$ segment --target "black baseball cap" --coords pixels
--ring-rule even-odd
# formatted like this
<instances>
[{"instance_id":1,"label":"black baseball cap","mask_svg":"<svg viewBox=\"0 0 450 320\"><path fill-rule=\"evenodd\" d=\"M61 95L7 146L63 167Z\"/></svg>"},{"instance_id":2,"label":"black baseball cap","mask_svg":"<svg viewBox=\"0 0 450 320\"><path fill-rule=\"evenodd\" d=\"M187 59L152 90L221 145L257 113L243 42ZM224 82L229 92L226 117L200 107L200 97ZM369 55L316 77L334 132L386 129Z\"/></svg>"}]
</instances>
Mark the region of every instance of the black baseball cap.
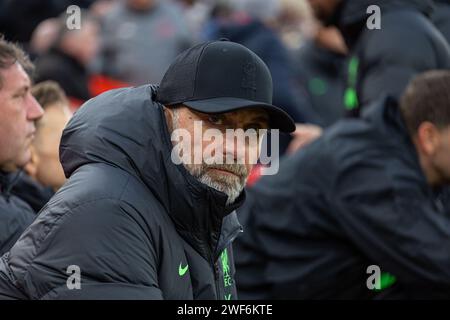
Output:
<instances>
[{"instance_id":1,"label":"black baseball cap","mask_svg":"<svg viewBox=\"0 0 450 320\"><path fill-rule=\"evenodd\" d=\"M247 48L239 44L226 40L220 40L199 44L181 53L167 70L161 82L157 95L157 101L167 106L183 104L194 110L205 113L223 113L250 108L261 108L268 112L270 129L278 129L285 132L293 132L295 128L294 121L286 112L272 104L273 85L270 72L265 64L257 55Z\"/></svg>"}]
</instances>

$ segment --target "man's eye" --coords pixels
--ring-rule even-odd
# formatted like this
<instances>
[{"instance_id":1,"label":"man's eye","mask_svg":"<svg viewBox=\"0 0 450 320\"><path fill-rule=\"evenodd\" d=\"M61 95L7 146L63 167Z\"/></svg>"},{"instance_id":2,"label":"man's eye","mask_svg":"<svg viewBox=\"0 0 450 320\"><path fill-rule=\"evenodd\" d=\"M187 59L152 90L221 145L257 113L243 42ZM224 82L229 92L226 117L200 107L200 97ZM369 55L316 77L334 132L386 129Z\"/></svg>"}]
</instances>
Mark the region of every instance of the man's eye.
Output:
<instances>
[{"instance_id":1,"label":"man's eye","mask_svg":"<svg viewBox=\"0 0 450 320\"><path fill-rule=\"evenodd\" d=\"M223 123L223 119L221 117L213 115L211 115L208 117L208 121L213 124L216 125L222 125Z\"/></svg>"},{"instance_id":2,"label":"man's eye","mask_svg":"<svg viewBox=\"0 0 450 320\"><path fill-rule=\"evenodd\" d=\"M252 129L257 131L267 128L267 126L262 124L263 123L257 122L259 123L252 123L245 126L245 130L247 130Z\"/></svg>"},{"instance_id":3,"label":"man's eye","mask_svg":"<svg viewBox=\"0 0 450 320\"><path fill-rule=\"evenodd\" d=\"M25 96L25 94L17 94L13 96L15 98L19 98L23 99Z\"/></svg>"},{"instance_id":4,"label":"man's eye","mask_svg":"<svg viewBox=\"0 0 450 320\"><path fill-rule=\"evenodd\" d=\"M261 125L254 124L256 125L250 125L245 127L244 129L245 131L253 129L251 130L253 130L257 131L263 128L262 127Z\"/></svg>"}]
</instances>

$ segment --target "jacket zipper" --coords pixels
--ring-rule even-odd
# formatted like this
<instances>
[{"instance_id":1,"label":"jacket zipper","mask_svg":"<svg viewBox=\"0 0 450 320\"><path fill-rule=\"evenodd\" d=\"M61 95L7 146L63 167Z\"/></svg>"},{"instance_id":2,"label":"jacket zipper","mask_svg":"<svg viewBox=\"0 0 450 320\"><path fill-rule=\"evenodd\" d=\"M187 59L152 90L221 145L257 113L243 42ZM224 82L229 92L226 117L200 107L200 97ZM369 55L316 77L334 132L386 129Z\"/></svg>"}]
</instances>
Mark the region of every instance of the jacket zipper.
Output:
<instances>
[{"instance_id":1,"label":"jacket zipper","mask_svg":"<svg viewBox=\"0 0 450 320\"><path fill-rule=\"evenodd\" d=\"M217 260L215 256L215 253L211 251L209 254L210 259L213 272L214 276L214 280L216 295L217 300L221 300L221 296L220 291L219 284L220 270L218 265ZM220 239L220 234L219 237Z\"/></svg>"},{"instance_id":2,"label":"jacket zipper","mask_svg":"<svg viewBox=\"0 0 450 320\"><path fill-rule=\"evenodd\" d=\"M236 228L231 234L228 238L228 239L224 241L224 245L219 248L218 247L217 253L216 251L217 257L216 258L218 259L223 250L224 250L229 247L239 234L243 232L241 228Z\"/></svg>"},{"instance_id":3,"label":"jacket zipper","mask_svg":"<svg viewBox=\"0 0 450 320\"><path fill-rule=\"evenodd\" d=\"M219 280L220 276L220 270L217 261L213 263L213 267L215 282L216 292L217 300L223 300L221 299L220 286Z\"/></svg>"}]
</instances>

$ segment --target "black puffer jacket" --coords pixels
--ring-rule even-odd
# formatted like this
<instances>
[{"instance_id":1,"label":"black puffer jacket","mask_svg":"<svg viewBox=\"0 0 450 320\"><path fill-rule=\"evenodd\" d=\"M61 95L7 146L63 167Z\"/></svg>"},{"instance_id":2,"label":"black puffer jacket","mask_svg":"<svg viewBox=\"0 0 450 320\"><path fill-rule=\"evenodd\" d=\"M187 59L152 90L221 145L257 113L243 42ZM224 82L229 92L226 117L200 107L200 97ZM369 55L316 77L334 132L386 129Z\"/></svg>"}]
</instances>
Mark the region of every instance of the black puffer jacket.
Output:
<instances>
[{"instance_id":1,"label":"black puffer jacket","mask_svg":"<svg viewBox=\"0 0 450 320\"><path fill-rule=\"evenodd\" d=\"M152 101L156 88L148 86L110 91L86 103L70 121L63 134L60 149L62 165L69 179L42 210L37 219L0 262L0 294L3 298L40 299L236 299L231 243L241 230L234 211L246 197L244 192L233 206L226 206L226 195L202 184L192 177L182 165L175 166L171 160L171 144L162 106ZM70 290L66 283L70 274L66 273L71 265L79 266L81 273L81 288Z\"/></svg>"},{"instance_id":2,"label":"black puffer jacket","mask_svg":"<svg viewBox=\"0 0 450 320\"><path fill-rule=\"evenodd\" d=\"M35 217L35 214L32 208L26 203L16 196L12 194L11 190L19 178L20 172L10 173L6 173L0 170L0 255L1 255L8 251L16 241L24 230L31 224Z\"/></svg>"},{"instance_id":3,"label":"black puffer jacket","mask_svg":"<svg viewBox=\"0 0 450 320\"><path fill-rule=\"evenodd\" d=\"M238 212L245 233L235 242L236 274L240 298L284 299L288 298L305 299L438 298L450 298L450 206L429 187L423 173L414 147L407 133L394 100L385 100L367 108L360 119L345 119L333 126L319 139L280 164L278 175L264 177L249 190L247 201ZM369 290L367 282L373 273L366 270L372 265L380 267L380 290Z\"/></svg>"},{"instance_id":4,"label":"black puffer jacket","mask_svg":"<svg viewBox=\"0 0 450 320\"><path fill-rule=\"evenodd\" d=\"M54 194L54 190L50 187L46 187L42 185L38 182L33 179L24 172L22 171L18 177L17 176L17 181L11 189L11 193L24 201L33 209L35 213L38 213L43 206L47 203Z\"/></svg>"},{"instance_id":5,"label":"black puffer jacket","mask_svg":"<svg viewBox=\"0 0 450 320\"><path fill-rule=\"evenodd\" d=\"M433 11L432 18L433 22L439 30L443 35L450 45L450 0L434 0L435 4L435 10Z\"/></svg>"},{"instance_id":6,"label":"black puffer jacket","mask_svg":"<svg viewBox=\"0 0 450 320\"><path fill-rule=\"evenodd\" d=\"M431 0L343 0L341 7L337 11L332 23L340 29L351 52L351 56L348 67L347 89L344 99L347 111L352 115L359 115L359 110L369 103L387 94L397 97L401 94L410 79L416 74L433 69L450 69L450 48L443 36L436 28L428 17L433 9ZM366 23L369 17L365 10L371 5L378 5L381 11L381 29L368 30Z\"/></svg>"}]
</instances>

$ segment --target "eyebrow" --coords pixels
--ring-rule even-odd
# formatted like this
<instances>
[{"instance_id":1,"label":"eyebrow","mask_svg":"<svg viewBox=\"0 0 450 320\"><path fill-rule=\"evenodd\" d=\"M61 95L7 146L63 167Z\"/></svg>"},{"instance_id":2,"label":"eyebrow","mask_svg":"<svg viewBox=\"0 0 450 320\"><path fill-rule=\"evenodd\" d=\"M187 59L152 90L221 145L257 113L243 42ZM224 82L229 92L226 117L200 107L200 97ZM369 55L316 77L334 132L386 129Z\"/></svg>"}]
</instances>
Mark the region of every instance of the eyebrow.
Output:
<instances>
[{"instance_id":1,"label":"eyebrow","mask_svg":"<svg viewBox=\"0 0 450 320\"><path fill-rule=\"evenodd\" d=\"M30 88L30 85L28 84L26 84L22 86L13 92L13 95L16 95L23 92L23 91L27 92Z\"/></svg>"},{"instance_id":2,"label":"eyebrow","mask_svg":"<svg viewBox=\"0 0 450 320\"><path fill-rule=\"evenodd\" d=\"M189 109L190 112L198 116L199 117L208 117L212 114L210 113L206 113L191 109ZM220 113L219 113L215 115L220 115Z\"/></svg>"},{"instance_id":3,"label":"eyebrow","mask_svg":"<svg viewBox=\"0 0 450 320\"><path fill-rule=\"evenodd\" d=\"M269 118L268 116L258 115L248 121L248 123L252 124L257 123L261 123L269 125ZM199 111L193 110L192 110L194 114L196 114L202 117L207 117L211 115L211 113L204 113ZM215 116L221 116L228 120L229 120L228 113L214 113Z\"/></svg>"},{"instance_id":4,"label":"eyebrow","mask_svg":"<svg viewBox=\"0 0 450 320\"><path fill-rule=\"evenodd\" d=\"M251 121L254 122L267 122L267 123L269 122L269 118L264 116L257 116L257 117L252 119Z\"/></svg>"}]
</instances>

